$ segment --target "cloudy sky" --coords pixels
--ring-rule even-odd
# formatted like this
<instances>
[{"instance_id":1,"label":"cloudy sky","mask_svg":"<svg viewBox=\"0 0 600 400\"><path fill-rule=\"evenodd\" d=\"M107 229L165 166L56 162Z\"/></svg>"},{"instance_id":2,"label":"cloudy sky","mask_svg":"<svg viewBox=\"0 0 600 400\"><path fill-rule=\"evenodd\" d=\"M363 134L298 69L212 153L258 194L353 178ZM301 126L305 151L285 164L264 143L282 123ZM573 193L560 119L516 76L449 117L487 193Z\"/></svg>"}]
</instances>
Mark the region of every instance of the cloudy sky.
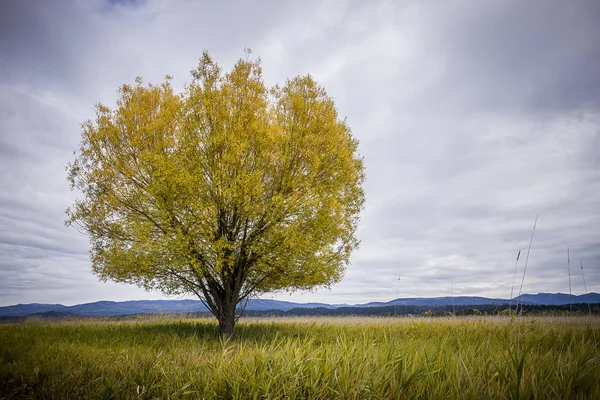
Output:
<instances>
[{"instance_id":1,"label":"cloudy sky","mask_svg":"<svg viewBox=\"0 0 600 400\"><path fill-rule=\"evenodd\" d=\"M600 290L600 1L354 1L251 1L194 2L188 1L1 1L0 6L0 305L36 302L72 304L102 300L158 299L162 295L121 284L99 282L90 269L87 237L64 225L64 210L78 194L70 192L64 170L80 140L80 123L93 116L95 103L115 104L117 87L141 75L146 82L160 82L167 73L174 76L175 86L181 89L205 48L227 70L248 46L261 58L266 84L282 82L288 77L309 73L326 88L358 138L367 169L366 204L358 234L362 242L342 282L328 290L267 296L285 300L357 303L411 296L472 295L509 297L518 250L523 250L518 273L521 277L534 219L539 216L522 292L568 292L567 247L571 250L573 293L584 293L579 263L582 259L589 292Z\"/></svg>"}]
</instances>

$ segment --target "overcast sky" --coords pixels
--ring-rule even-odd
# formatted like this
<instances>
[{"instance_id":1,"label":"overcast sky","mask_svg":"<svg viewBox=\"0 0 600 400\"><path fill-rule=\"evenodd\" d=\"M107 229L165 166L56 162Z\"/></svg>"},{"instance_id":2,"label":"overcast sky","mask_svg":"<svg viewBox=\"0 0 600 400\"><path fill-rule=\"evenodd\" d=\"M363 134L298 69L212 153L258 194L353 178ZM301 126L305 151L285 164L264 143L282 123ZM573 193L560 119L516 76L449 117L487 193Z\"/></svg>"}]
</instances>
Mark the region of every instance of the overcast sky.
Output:
<instances>
[{"instance_id":1,"label":"overcast sky","mask_svg":"<svg viewBox=\"0 0 600 400\"><path fill-rule=\"evenodd\" d=\"M64 170L80 140L80 123L94 115L94 103L115 104L117 87L142 75L145 82L160 82L167 73L173 76L175 86L182 89L204 48L227 70L250 47L262 60L265 82L271 85L296 75L310 73L328 91L359 140L367 171L366 204L358 234L362 243L340 284L310 293L274 294L275 298L303 302L362 303L411 296L472 295L509 298L517 252L523 250L518 272L519 282L534 220L539 217L522 292L568 292L567 247L571 250L573 293L584 293L580 264L582 259L589 291L600 291L600 4L597 0L321 2L245 1L198 2L184 1L5 1L0 2L0 305L35 302L73 304L103 300L159 299L164 296L128 285L100 282L91 272L87 237L64 225L64 211L78 194L70 191Z\"/></svg>"}]
</instances>

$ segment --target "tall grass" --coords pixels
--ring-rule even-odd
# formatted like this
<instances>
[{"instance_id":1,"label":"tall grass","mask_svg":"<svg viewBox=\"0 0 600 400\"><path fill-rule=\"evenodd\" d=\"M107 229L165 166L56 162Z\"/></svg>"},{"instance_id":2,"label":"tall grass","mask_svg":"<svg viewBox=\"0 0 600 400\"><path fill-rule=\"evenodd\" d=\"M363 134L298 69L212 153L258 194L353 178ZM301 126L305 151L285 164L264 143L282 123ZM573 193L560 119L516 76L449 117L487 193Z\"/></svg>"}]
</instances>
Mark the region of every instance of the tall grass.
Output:
<instances>
[{"instance_id":1,"label":"tall grass","mask_svg":"<svg viewBox=\"0 0 600 400\"><path fill-rule=\"evenodd\" d=\"M245 399L272 398L317 399L340 398L358 399L377 398L566 398L600 398L600 319L590 317L521 319L511 323L509 318L400 318L356 318L240 319L234 341L219 340L216 323L209 320L181 320L166 319L110 321L33 322L0 326L0 398L236 398ZM511 343L510 337L513 330L518 330L520 339L518 346Z\"/></svg>"},{"instance_id":2,"label":"tall grass","mask_svg":"<svg viewBox=\"0 0 600 400\"><path fill-rule=\"evenodd\" d=\"M525 277L527 269L529 257L533 240L537 224L538 218L539 215L536 215L536 217L533 228L527 253L524 267L522 279L519 291L519 297L521 296ZM518 309L520 298L517 303L516 310L518 316Z\"/></svg>"},{"instance_id":3,"label":"tall grass","mask_svg":"<svg viewBox=\"0 0 600 400\"><path fill-rule=\"evenodd\" d=\"M584 286L585 294L587 295L588 293L587 288L584 271L583 264L582 260L580 258L580 265L583 282ZM591 306L589 301L587 302L588 308L588 312L591 316Z\"/></svg>"},{"instance_id":4,"label":"tall grass","mask_svg":"<svg viewBox=\"0 0 600 400\"><path fill-rule=\"evenodd\" d=\"M516 282L516 276L518 265L519 257L520 259L521 250L519 250L516 258L515 267L513 278L513 282L511 288L511 293L509 303L509 314L511 314L512 303L513 299L515 282Z\"/></svg>"},{"instance_id":5,"label":"tall grass","mask_svg":"<svg viewBox=\"0 0 600 400\"><path fill-rule=\"evenodd\" d=\"M569 311L571 314L572 310L572 295L571 278L571 274L570 255L570 250L568 247L567 251L568 259L568 272L569 292Z\"/></svg>"}]
</instances>

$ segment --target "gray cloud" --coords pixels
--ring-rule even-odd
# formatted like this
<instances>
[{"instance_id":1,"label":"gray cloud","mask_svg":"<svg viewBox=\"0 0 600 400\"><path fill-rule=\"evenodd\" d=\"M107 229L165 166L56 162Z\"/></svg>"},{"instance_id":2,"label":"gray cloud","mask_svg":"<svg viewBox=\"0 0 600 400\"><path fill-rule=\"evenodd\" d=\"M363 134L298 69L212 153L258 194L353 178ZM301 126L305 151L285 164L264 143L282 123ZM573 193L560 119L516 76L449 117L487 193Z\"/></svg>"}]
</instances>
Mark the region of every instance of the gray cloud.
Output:
<instances>
[{"instance_id":1,"label":"gray cloud","mask_svg":"<svg viewBox=\"0 0 600 400\"><path fill-rule=\"evenodd\" d=\"M117 87L139 75L154 83L168 74L175 75L175 86L181 88L204 48L227 69L248 45L262 60L267 83L281 82L292 75L311 73L328 90L360 141L367 168L367 202L359 232L362 242L343 281L329 290L273 296L300 301L357 302L392 299L400 276L401 296L428 296L456 294L507 297L510 293L517 251L526 251L535 215L539 219L524 286L526 292L568 291L566 248L571 248L574 291L583 292L578 260L583 259L589 290L600 291L600 113L600 75L595 71L600 63L600 7L596 1L410 2L225 2L211 5L183 2L101 0L90 2L3 3L0 15L0 209L0 304L32 301L73 303L106 299L157 298L161 295L122 285L98 282L90 271L86 237L63 226L64 210L76 197L68 188L63 170L79 140L79 123L92 116L95 102L114 103ZM525 254L518 266L521 276Z\"/></svg>"}]
</instances>

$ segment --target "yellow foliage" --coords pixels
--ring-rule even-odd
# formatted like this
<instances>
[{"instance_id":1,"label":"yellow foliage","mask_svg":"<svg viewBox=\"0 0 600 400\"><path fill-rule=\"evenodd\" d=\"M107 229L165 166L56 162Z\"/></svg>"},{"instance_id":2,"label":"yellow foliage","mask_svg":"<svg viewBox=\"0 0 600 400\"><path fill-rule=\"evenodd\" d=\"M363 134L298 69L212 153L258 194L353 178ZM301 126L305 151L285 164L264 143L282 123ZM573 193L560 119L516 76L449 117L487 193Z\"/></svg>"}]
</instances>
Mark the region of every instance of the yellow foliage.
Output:
<instances>
[{"instance_id":1,"label":"yellow foliage","mask_svg":"<svg viewBox=\"0 0 600 400\"><path fill-rule=\"evenodd\" d=\"M291 78L282 86L266 87L261 75L260 60L239 60L227 74L205 52L182 95L173 92L169 77L160 85L143 85L139 77L134 85L122 85L115 109L100 105L96 106L96 118L83 124L82 141L68 172L71 185L83 195L68 211L68 223L79 227L90 236L92 269L102 278L133 283L168 293L196 293L218 317L227 302L235 305L252 293L329 285L340 280L351 253L358 243L354 235L364 200L362 185L365 178L363 163L357 152L358 144L345 121L339 118L334 102L310 76Z\"/></svg>"}]
</instances>

